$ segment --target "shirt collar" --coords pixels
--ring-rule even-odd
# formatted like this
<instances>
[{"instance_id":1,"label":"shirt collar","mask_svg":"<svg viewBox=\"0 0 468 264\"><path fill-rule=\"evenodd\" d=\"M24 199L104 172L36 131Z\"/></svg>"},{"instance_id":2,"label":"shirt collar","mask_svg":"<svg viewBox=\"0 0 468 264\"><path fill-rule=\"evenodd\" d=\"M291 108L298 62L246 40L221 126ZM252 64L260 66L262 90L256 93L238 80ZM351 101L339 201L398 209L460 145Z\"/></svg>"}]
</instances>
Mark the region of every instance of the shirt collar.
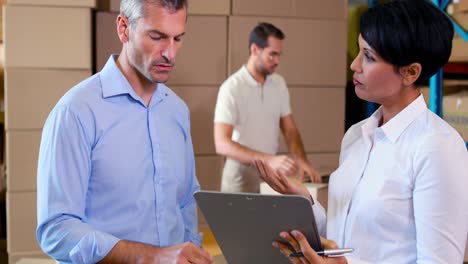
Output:
<instances>
[{"instance_id":1,"label":"shirt collar","mask_svg":"<svg viewBox=\"0 0 468 264\"><path fill-rule=\"evenodd\" d=\"M121 71L118 67L116 63L119 55L116 54L111 55L103 68L100 73L101 85L102 83L103 97L106 98L123 94L130 94L133 98L138 97L129 83Z\"/></svg>"},{"instance_id":2,"label":"shirt collar","mask_svg":"<svg viewBox=\"0 0 468 264\"><path fill-rule=\"evenodd\" d=\"M247 65L243 65L239 71L242 76L243 79L247 82L249 86L255 87L259 86L260 88L262 85L256 81L252 75L251 75L246 66ZM270 81L271 75L267 75L265 80L265 84Z\"/></svg>"},{"instance_id":3,"label":"shirt collar","mask_svg":"<svg viewBox=\"0 0 468 264\"><path fill-rule=\"evenodd\" d=\"M394 117L381 127L384 132L389 139L394 143L395 143L398 138L409 125L421 114L427 109L427 106L422 95L419 95L415 100Z\"/></svg>"},{"instance_id":4,"label":"shirt collar","mask_svg":"<svg viewBox=\"0 0 468 264\"><path fill-rule=\"evenodd\" d=\"M137 95L126 78L116 64L119 54L112 54L103 68L100 73L101 84L102 84L103 97L107 98L119 95L128 94L135 100L141 102L144 106L144 103L140 96ZM155 92L152 97L150 104L150 107L155 104L159 102L169 95L168 88L163 84L159 83Z\"/></svg>"},{"instance_id":5,"label":"shirt collar","mask_svg":"<svg viewBox=\"0 0 468 264\"><path fill-rule=\"evenodd\" d=\"M363 136L367 142L371 144L371 143L373 139L373 134L376 128L378 128L380 120L381 120L382 116L382 110L380 106L365 122L362 126L361 129Z\"/></svg>"},{"instance_id":6,"label":"shirt collar","mask_svg":"<svg viewBox=\"0 0 468 264\"><path fill-rule=\"evenodd\" d=\"M427 109L427 106L422 95L417 98L405 108L401 111L395 116L382 126L380 128L387 138L394 144L398 138L409 125L421 114ZM368 120L362 127L363 135L370 139L371 139L375 129L378 128L379 123L382 117L382 110L380 106L379 108Z\"/></svg>"}]
</instances>

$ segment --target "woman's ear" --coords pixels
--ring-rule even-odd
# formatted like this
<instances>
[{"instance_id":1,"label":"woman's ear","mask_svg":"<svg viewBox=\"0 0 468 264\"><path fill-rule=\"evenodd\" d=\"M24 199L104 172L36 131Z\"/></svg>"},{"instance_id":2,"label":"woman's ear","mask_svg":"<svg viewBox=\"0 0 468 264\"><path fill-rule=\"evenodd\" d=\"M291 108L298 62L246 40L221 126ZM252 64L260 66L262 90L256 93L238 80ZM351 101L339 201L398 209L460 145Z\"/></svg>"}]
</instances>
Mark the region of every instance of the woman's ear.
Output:
<instances>
[{"instance_id":1,"label":"woman's ear","mask_svg":"<svg viewBox=\"0 0 468 264\"><path fill-rule=\"evenodd\" d=\"M399 71L402 77L402 81L404 86L410 86L414 85L414 84L419 77L421 73L422 69L422 67L420 63L413 63L406 66L400 67Z\"/></svg>"}]
</instances>

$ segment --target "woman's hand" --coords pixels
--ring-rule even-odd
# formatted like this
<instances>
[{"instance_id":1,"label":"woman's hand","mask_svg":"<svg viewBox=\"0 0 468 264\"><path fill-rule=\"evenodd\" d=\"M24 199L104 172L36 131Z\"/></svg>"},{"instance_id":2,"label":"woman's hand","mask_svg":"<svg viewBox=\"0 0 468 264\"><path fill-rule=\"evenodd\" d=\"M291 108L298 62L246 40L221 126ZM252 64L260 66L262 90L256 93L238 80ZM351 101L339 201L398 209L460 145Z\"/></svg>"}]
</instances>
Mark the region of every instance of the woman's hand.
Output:
<instances>
[{"instance_id":1,"label":"woman's hand","mask_svg":"<svg viewBox=\"0 0 468 264\"><path fill-rule=\"evenodd\" d=\"M298 231L294 230L291 232L281 232L280 236L284 241L274 241L273 244L274 247L278 248L285 257L289 258L290 262L296 264L346 264L347 262L346 257L322 257L317 254L311 247L304 235ZM321 238L322 246L326 249L331 249L336 248L336 244L332 241ZM291 254L296 252L301 252L305 257L290 257L290 253Z\"/></svg>"},{"instance_id":2,"label":"woman's hand","mask_svg":"<svg viewBox=\"0 0 468 264\"><path fill-rule=\"evenodd\" d=\"M300 182L294 178L288 177L281 173L279 173L271 168L268 164L260 160L256 160L255 163L257 169L260 173L261 178L266 182L276 191L283 194L294 194L301 195L305 197L310 200L311 200L312 204L314 203L307 188Z\"/></svg>"}]
</instances>

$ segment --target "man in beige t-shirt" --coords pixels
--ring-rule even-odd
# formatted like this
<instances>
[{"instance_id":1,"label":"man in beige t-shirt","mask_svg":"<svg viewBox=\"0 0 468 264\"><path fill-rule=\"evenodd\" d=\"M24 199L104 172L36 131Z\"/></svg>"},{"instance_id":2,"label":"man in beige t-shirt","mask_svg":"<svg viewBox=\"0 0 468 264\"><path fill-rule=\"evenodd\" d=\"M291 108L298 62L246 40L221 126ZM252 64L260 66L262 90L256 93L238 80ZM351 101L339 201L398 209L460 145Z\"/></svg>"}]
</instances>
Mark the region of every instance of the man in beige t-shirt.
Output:
<instances>
[{"instance_id":1,"label":"man in beige t-shirt","mask_svg":"<svg viewBox=\"0 0 468 264\"><path fill-rule=\"evenodd\" d=\"M321 178L307 160L301 138L291 112L288 89L284 79L274 72L279 63L282 50L284 35L281 30L269 23L260 23L251 32L249 42L250 55L247 64L243 66L223 83L219 90L215 113L214 128L214 139L217 153L226 157L221 186L221 191L232 192L259 192L260 176L253 164L254 160L262 160L279 173L289 176L298 174L301 181L306 175L314 182L320 182ZM284 136L291 156L285 155L276 155L280 131L280 129Z\"/></svg>"}]
</instances>

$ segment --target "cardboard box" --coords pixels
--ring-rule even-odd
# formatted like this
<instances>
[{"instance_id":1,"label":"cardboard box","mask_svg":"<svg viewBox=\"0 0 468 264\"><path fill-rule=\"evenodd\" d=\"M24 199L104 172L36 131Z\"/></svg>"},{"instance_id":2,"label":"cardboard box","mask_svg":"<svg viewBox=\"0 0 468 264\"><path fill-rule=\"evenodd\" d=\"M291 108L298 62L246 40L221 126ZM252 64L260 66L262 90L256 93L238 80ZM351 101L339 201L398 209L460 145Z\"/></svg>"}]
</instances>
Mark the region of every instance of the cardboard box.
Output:
<instances>
[{"instance_id":1,"label":"cardboard box","mask_svg":"<svg viewBox=\"0 0 468 264\"><path fill-rule=\"evenodd\" d=\"M52 6L73 7L87 7L92 8L96 7L96 0L8 0L8 4L11 5L19 5L40 6Z\"/></svg>"},{"instance_id":2,"label":"cardboard box","mask_svg":"<svg viewBox=\"0 0 468 264\"><path fill-rule=\"evenodd\" d=\"M446 96L443 97L443 116L444 120L448 122L452 126L459 132L465 141L468 141L468 91L462 91L462 92Z\"/></svg>"},{"instance_id":3,"label":"cardboard box","mask_svg":"<svg viewBox=\"0 0 468 264\"><path fill-rule=\"evenodd\" d=\"M184 38L184 42L178 53L176 60L176 66L169 79L168 85L219 85L227 78L227 18L220 16L189 16L186 30L187 34ZM96 16L96 59L97 71L101 70L111 53L120 53L122 45L117 36L115 22L117 14L115 13L98 12ZM206 41L214 38L212 36L216 36L216 44Z\"/></svg>"},{"instance_id":4,"label":"cardboard box","mask_svg":"<svg viewBox=\"0 0 468 264\"><path fill-rule=\"evenodd\" d=\"M299 130L306 153L327 152L339 152L343 135L345 130L345 88L321 88L299 87L295 87L289 89L293 117ZM283 153L288 151L283 137L280 137L280 144L279 151Z\"/></svg>"},{"instance_id":5,"label":"cardboard box","mask_svg":"<svg viewBox=\"0 0 468 264\"><path fill-rule=\"evenodd\" d=\"M337 153L319 153L307 154L307 158L308 160L317 171L323 176L325 176L324 179L322 180L326 181L327 179L325 177L330 175L332 173L338 168L339 164L339 158L340 152L335 152Z\"/></svg>"},{"instance_id":6,"label":"cardboard box","mask_svg":"<svg viewBox=\"0 0 468 264\"><path fill-rule=\"evenodd\" d=\"M4 8L3 1L0 1L0 6L1 10L0 15L0 42L3 42L3 31L4 31L3 29L4 25L3 18ZM2 67L3 65L3 56L4 56L2 53Z\"/></svg>"},{"instance_id":7,"label":"cardboard box","mask_svg":"<svg viewBox=\"0 0 468 264\"><path fill-rule=\"evenodd\" d=\"M188 10L189 14L212 15L226 15L226 16L230 14L231 3L230 0L191 0L193 1L189 1L189 6Z\"/></svg>"},{"instance_id":8,"label":"cardboard box","mask_svg":"<svg viewBox=\"0 0 468 264\"><path fill-rule=\"evenodd\" d=\"M188 10L189 14L215 15L230 15L230 0L190 0ZM98 0L98 4L97 6L98 10L102 11L111 12L120 12L120 0Z\"/></svg>"},{"instance_id":9,"label":"cardboard box","mask_svg":"<svg viewBox=\"0 0 468 264\"><path fill-rule=\"evenodd\" d=\"M450 62L464 62L468 61L468 42L467 42L460 37L458 36L459 37L454 37L452 44L452 50L451 55L449 59Z\"/></svg>"},{"instance_id":10,"label":"cardboard box","mask_svg":"<svg viewBox=\"0 0 468 264\"><path fill-rule=\"evenodd\" d=\"M26 130L22 131L7 131L6 136L6 153L7 175L8 175L7 180L8 191L13 192L22 191L36 191L37 187L37 170L38 158L41 136L41 130Z\"/></svg>"},{"instance_id":11,"label":"cardboard box","mask_svg":"<svg viewBox=\"0 0 468 264\"><path fill-rule=\"evenodd\" d=\"M466 40L462 39L460 35L458 35L455 31L455 35L452 44L452 52L449 61L456 62L464 62L468 61L468 43ZM457 12L452 15L452 17L460 26L466 30L468 30L468 12L460 13L462 12ZM468 0L466 0L467 6L467 10L468 8Z\"/></svg>"},{"instance_id":12,"label":"cardboard box","mask_svg":"<svg viewBox=\"0 0 468 264\"><path fill-rule=\"evenodd\" d=\"M462 27L466 29L468 28L468 12L456 12L450 16Z\"/></svg>"},{"instance_id":13,"label":"cardboard box","mask_svg":"<svg viewBox=\"0 0 468 264\"><path fill-rule=\"evenodd\" d=\"M50 258L36 258L24 257L20 259L15 263L17 264L55 264L58 262ZM10 263L12 263L11 261Z\"/></svg>"},{"instance_id":14,"label":"cardboard box","mask_svg":"<svg viewBox=\"0 0 468 264\"><path fill-rule=\"evenodd\" d=\"M302 17L309 18L332 19L345 19L346 17L348 5L346 0L329 0L325 1L315 0L257 0L253 1L249 0L232 0L232 13L235 15L250 15L263 16L286 17Z\"/></svg>"},{"instance_id":15,"label":"cardboard box","mask_svg":"<svg viewBox=\"0 0 468 264\"><path fill-rule=\"evenodd\" d=\"M346 20L326 20L294 19L258 17L241 17L231 16L229 22L229 61L230 63L229 72L232 73L238 70L240 66L246 63L249 55L248 44L248 38L251 31L259 22L268 22L272 23L281 29L285 33L286 37L284 44L283 53L278 69L278 71L286 80L289 86L319 86L344 87L346 80L346 47L347 43L346 24Z\"/></svg>"},{"instance_id":16,"label":"cardboard box","mask_svg":"<svg viewBox=\"0 0 468 264\"><path fill-rule=\"evenodd\" d=\"M122 44L118 38L116 24L116 19L119 13L101 12L95 12L95 60L96 70L98 71L102 70L103 67L109 58L111 54L116 54L120 53L122 48Z\"/></svg>"},{"instance_id":17,"label":"cardboard box","mask_svg":"<svg viewBox=\"0 0 468 264\"><path fill-rule=\"evenodd\" d=\"M5 71L4 66L4 44L2 43L0 43L0 73L2 81L4 78L4 69ZM1 84L2 86L3 88L3 84Z\"/></svg>"},{"instance_id":18,"label":"cardboard box","mask_svg":"<svg viewBox=\"0 0 468 264\"><path fill-rule=\"evenodd\" d=\"M120 11L120 0L98 0L97 3L97 9L101 11L110 12L115 12L119 13Z\"/></svg>"},{"instance_id":19,"label":"cardboard box","mask_svg":"<svg viewBox=\"0 0 468 264\"><path fill-rule=\"evenodd\" d=\"M52 109L61 97L70 89L77 84L91 75L90 70L67 70L8 68L6 71L6 98L7 102L6 121L6 129L41 129L47 117Z\"/></svg>"},{"instance_id":20,"label":"cardboard box","mask_svg":"<svg viewBox=\"0 0 468 264\"><path fill-rule=\"evenodd\" d=\"M206 87L202 86L198 87L188 86L174 86L170 88L179 95L183 99L190 109L191 123L191 133L195 154L210 154L215 155L216 153L214 142L214 114L219 86L208 86Z\"/></svg>"},{"instance_id":21,"label":"cardboard box","mask_svg":"<svg viewBox=\"0 0 468 264\"><path fill-rule=\"evenodd\" d=\"M87 8L38 7L17 5L6 5L4 14L5 60L6 67L58 68L71 69L91 69L91 9Z\"/></svg>"},{"instance_id":22,"label":"cardboard box","mask_svg":"<svg viewBox=\"0 0 468 264\"><path fill-rule=\"evenodd\" d=\"M7 194L7 228L8 240L7 249L8 253L17 252L26 252L41 251L36 239L37 214L36 197L36 192L9 192Z\"/></svg>"},{"instance_id":23,"label":"cardboard box","mask_svg":"<svg viewBox=\"0 0 468 264\"><path fill-rule=\"evenodd\" d=\"M32 252L10 252L8 253L9 263L26 264L30 263L39 264L45 264L54 263L56 264L57 262L41 251L36 251Z\"/></svg>"},{"instance_id":24,"label":"cardboard box","mask_svg":"<svg viewBox=\"0 0 468 264\"><path fill-rule=\"evenodd\" d=\"M227 45L228 47L227 17L221 16L197 16L189 16L186 30L187 34L177 56L175 69L168 82L169 85L220 85L227 77ZM217 41L209 41L215 36Z\"/></svg>"},{"instance_id":25,"label":"cardboard box","mask_svg":"<svg viewBox=\"0 0 468 264\"><path fill-rule=\"evenodd\" d=\"M210 190L219 191L221 184L222 171L224 167L224 157L213 155L201 156L195 155L196 165L196 174L200 184L202 190Z\"/></svg>"},{"instance_id":26,"label":"cardboard box","mask_svg":"<svg viewBox=\"0 0 468 264\"><path fill-rule=\"evenodd\" d=\"M455 5L455 11L458 12L468 12L468 0L459 0L457 4L453 4Z\"/></svg>"},{"instance_id":27,"label":"cardboard box","mask_svg":"<svg viewBox=\"0 0 468 264\"><path fill-rule=\"evenodd\" d=\"M443 96L454 94L459 92L463 90L463 87L459 86L453 86L445 85L445 83L444 81L443 90L442 88ZM425 86L420 88L420 92L422 93L426 103L429 108L430 104L430 91L428 86Z\"/></svg>"}]
</instances>

